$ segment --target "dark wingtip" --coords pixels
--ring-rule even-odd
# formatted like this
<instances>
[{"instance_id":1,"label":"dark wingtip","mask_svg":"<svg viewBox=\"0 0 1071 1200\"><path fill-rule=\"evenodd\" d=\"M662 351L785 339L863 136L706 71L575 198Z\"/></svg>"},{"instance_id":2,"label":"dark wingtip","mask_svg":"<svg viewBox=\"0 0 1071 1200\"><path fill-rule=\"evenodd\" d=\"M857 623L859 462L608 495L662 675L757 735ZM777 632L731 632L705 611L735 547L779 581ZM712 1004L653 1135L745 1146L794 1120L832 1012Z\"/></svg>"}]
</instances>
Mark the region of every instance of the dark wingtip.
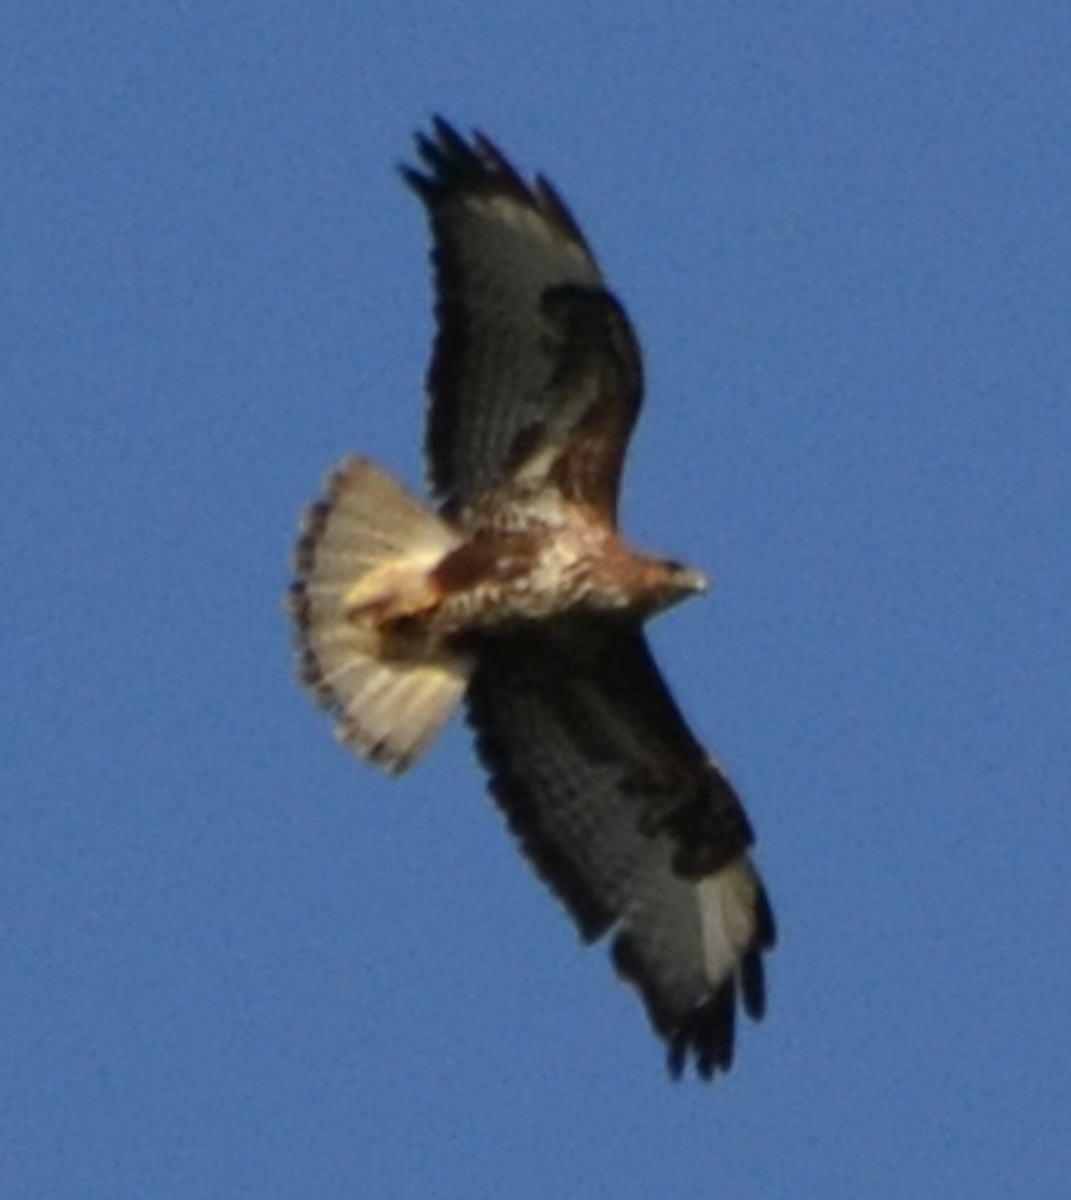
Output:
<instances>
[{"instance_id":1,"label":"dark wingtip","mask_svg":"<svg viewBox=\"0 0 1071 1200\"><path fill-rule=\"evenodd\" d=\"M417 131L414 135L416 154L421 163L416 167L404 164L399 168L403 177L422 199L427 200L460 183L469 182L485 173L487 168L480 155L480 135L475 135L471 144L452 124L440 115L433 115L430 131Z\"/></svg>"},{"instance_id":2,"label":"dark wingtip","mask_svg":"<svg viewBox=\"0 0 1071 1200\"><path fill-rule=\"evenodd\" d=\"M747 1015L757 1022L764 1017L766 1009L765 967L761 953L756 950L746 954L741 964L741 989L743 1005Z\"/></svg>"},{"instance_id":3,"label":"dark wingtip","mask_svg":"<svg viewBox=\"0 0 1071 1200\"><path fill-rule=\"evenodd\" d=\"M760 885L756 901L756 909L757 931L755 942L758 948L765 951L772 950L776 945L778 938L777 926L772 907L765 889Z\"/></svg>"},{"instance_id":4,"label":"dark wingtip","mask_svg":"<svg viewBox=\"0 0 1071 1200\"><path fill-rule=\"evenodd\" d=\"M436 114L431 117L431 131L418 130L414 134L414 142L420 165L414 166L403 162L397 167L405 183L427 204L437 196L455 168L458 159L466 159L471 153L465 141L452 124L440 115Z\"/></svg>"},{"instance_id":5,"label":"dark wingtip","mask_svg":"<svg viewBox=\"0 0 1071 1200\"><path fill-rule=\"evenodd\" d=\"M437 114L432 116L428 129L417 131L414 136L417 165L403 164L399 168L404 181L426 205L433 206L451 194L461 191L499 191L534 209L587 252L591 253L578 222L560 194L543 175L536 175L532 182L527 181L497 144L488 135L476 128L468 139L448 120Z\"/></svg>"},{"instance_id":6,"label":"dark wingtip","mask_svg":"<svg viewBox=\"0 0 1071 1200\"><path fill-rule=\"evenodd\" d=\"M416 168L402 162L397 168L407 186L423 201L428 204L437 191L433 180Z\"/></svg>"},{"instance_id":7,"label":"dark wingtip","mask_svg":"<svg viewBox=\"0 0 1071 1200\"><path fill-rule=\"evenodd\" d=\"M432 125L440 144L445 148L461 155L470 154L471 150L467 142L454 125L440 114L434 114L432 118Z\"/></svg>"},{"instance_id":8,"label":"dark wingtip","mask_svg":"<svg viewBox=\"0 0 1071 1200\"><path fill-rule=\"evenodd\" d=\"M681 1080L690 1062L700 1078L709 1082L720 1072L728 1072L733 1062L736 1025L737 986L732 978L682 1019L657 1007L654 996L645 985L643 965L627 935L618 935L611 948L612 960L619 976L640 988L653 1029L666 1041L666 1069L673 1080Z\"/></svg>"},{"instance_id":9,"label":"dark wingtip","mask_svg":"<svg viewBox=\"0 0 1071 1200\"><path fill-rule=\"evenodd\" d=\"M719 1071L726 1072L731 1068L734 1056L736 1013L736 988L730 981L691 1013L685 1023L668 1038L667 1063L670 1075L675 1079L680 1079L690 1056L698 1074L704 1081L711 1081Z\"/></svg>"}]
</instances>

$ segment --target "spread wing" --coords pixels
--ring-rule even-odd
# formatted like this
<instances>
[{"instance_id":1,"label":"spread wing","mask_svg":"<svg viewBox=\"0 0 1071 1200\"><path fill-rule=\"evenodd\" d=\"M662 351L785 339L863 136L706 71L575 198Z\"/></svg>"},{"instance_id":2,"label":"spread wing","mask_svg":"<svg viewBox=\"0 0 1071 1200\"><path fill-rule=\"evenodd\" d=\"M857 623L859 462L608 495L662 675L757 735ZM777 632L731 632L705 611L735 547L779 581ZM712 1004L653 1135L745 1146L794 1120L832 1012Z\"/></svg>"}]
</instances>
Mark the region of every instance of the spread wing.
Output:
<instances>
[{"instance_id":1,"label":"spread wing","mask_svg":"<svg viewBox=\"0 0 1071 1200\"><path fill-rule=\"evenodd\" d=\"M477 133L470 143L439 118L431 135L417 136L421 169L403 168L403 174L427 207L433 235L437 331L428 381L430 403L426 443L431 483L445 513L456 517L488 488L521 474L533 488L552 483L574 498L591 503L613 522L622 463L642 397L642 366L638 347L625 311L605 287L597 263L574 217L550 184L541 176L528 184L489 139Z\"/></svg>"},{"instance_id":2,"label":"spread wing","mask_svg":"<svg viewBox=\"0 0 1071 1200\"><path fill-rule=\"evenodd\" d=\"M653 1025L667 1043L670 1069L678 1075L690 1057L704 1078L731 1065L737 1000L755 1020L763 1015L765 996L762 954L774 944L774 918L748 851L753 835L736 793L690 732L658 672L639 628L592 622L502 639L482 649L467 699L479 753L491 776L491 789L528 856L571 913L586 941L614 932L613 957L619 972L640 989Z\"/></svg>"}]
</instances>

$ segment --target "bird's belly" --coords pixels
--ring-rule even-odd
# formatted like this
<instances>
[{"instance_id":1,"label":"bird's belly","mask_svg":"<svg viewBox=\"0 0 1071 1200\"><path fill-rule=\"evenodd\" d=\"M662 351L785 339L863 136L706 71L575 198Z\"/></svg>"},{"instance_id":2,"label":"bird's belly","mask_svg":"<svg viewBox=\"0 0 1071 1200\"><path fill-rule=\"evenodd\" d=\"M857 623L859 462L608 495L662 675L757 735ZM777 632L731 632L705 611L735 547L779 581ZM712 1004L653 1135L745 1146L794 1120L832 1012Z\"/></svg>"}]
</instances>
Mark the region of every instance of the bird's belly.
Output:
<instances>
[{"instance_id":1,"label":"bird's belly","mask_svg":"<svg viewBox=\"0 0 1071 1200\"><path fill-rule=\"evenodd\" d=\"M489 563L486 571L463 587L444 595L436 619L445 632L460 633L549 620L572 613L610 611L628 606L633 598L626 579L589 546L576 546L564 539L528 556L504 555Z\"/></svg>"}]
</instances>

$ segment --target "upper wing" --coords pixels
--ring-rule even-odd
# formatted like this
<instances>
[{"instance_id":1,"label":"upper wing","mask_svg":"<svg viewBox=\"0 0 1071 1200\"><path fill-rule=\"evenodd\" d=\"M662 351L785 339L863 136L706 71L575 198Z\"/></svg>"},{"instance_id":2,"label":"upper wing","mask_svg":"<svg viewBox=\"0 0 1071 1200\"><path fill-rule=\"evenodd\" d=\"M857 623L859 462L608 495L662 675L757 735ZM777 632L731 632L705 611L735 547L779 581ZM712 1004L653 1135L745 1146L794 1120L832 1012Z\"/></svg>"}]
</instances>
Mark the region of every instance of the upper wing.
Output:
<instances>
[{"instance_id":1,"label":"upper wing","mask_svg":"<svg viewBox=\"0 0 1071 1200\"><path fill-rule=\"evenodd\" d=\"M438 327L429 375L430 406L426 444L432 485L447 513L457 516L487 488L523 471L529 483L553 482L576 498L592 502L613 521L622 460L642 397L642 366L634 334L622 307L605 288L599 268L576 221L551 185L540 176L529 185L487 138L477 133L470 143L439 118L432 134L416 137L422 169L403 168L403 175L425 203L432 227Z\"/></svg>"},{"instance_id":2,"label":"upper wing","mask_svg":"<svg viewBox=\"0 0 1071 1200\"><path fill-rule=\"evenodd\" d=\"M469 692L470 720L476 731L478 752L491 775L491 790L536 868L565 903L587 941L614 930L613 956L619 971L640 989L653 1024L668 1044L670 1070L679 1075L690 1055L704 1078L731 1064L737 995L750 1017L760 1018L766 1005L762 953L774 944L774 921L763 887L747 852L753 836L737 795L686 726L655 665L640 629L591 626L545 631L483 646Z\"/></svg>"}]
</instances>

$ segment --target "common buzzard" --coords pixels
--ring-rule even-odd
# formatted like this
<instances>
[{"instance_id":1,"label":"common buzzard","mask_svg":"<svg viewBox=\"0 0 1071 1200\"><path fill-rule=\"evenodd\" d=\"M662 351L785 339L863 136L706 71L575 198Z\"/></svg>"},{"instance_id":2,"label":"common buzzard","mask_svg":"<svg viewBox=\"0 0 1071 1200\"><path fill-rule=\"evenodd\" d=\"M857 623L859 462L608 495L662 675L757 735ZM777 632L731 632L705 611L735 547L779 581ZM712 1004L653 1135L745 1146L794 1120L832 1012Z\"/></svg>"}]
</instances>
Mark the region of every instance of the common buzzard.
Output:
<instances>
[{"instance_id":1,"label":"common buzzard","mask_svg":"<svg viewBox=\"0 0 1071 1200\"><path fill-rule=\"evenodd\" d=\"M337 469L302 524L290 601L303 680L336 719L341 741L392 774L409 767L464 698L492 793L527 857L570 912L586 942L612 934L612 958L621 975L638 987L676 1076L689 1060L706 1079L731 1065L737 1000L755 1020L765 1011L763 955L775 942L773 915L750 855L753 833L735 790L685 723L650 653L642 628L647 619L706 587L697 570L634 550L617 533L617 503L623 459L642 399L641 355L631 326L568 207L544 177L528 183L486 136L466 139L440 119L430 133L416 137L420 166L403 168L404 177L426 207L432 231L438 329L430 369L426 451L437 516L366 459L350 458Z\"/></svg>"}]
</instances>

